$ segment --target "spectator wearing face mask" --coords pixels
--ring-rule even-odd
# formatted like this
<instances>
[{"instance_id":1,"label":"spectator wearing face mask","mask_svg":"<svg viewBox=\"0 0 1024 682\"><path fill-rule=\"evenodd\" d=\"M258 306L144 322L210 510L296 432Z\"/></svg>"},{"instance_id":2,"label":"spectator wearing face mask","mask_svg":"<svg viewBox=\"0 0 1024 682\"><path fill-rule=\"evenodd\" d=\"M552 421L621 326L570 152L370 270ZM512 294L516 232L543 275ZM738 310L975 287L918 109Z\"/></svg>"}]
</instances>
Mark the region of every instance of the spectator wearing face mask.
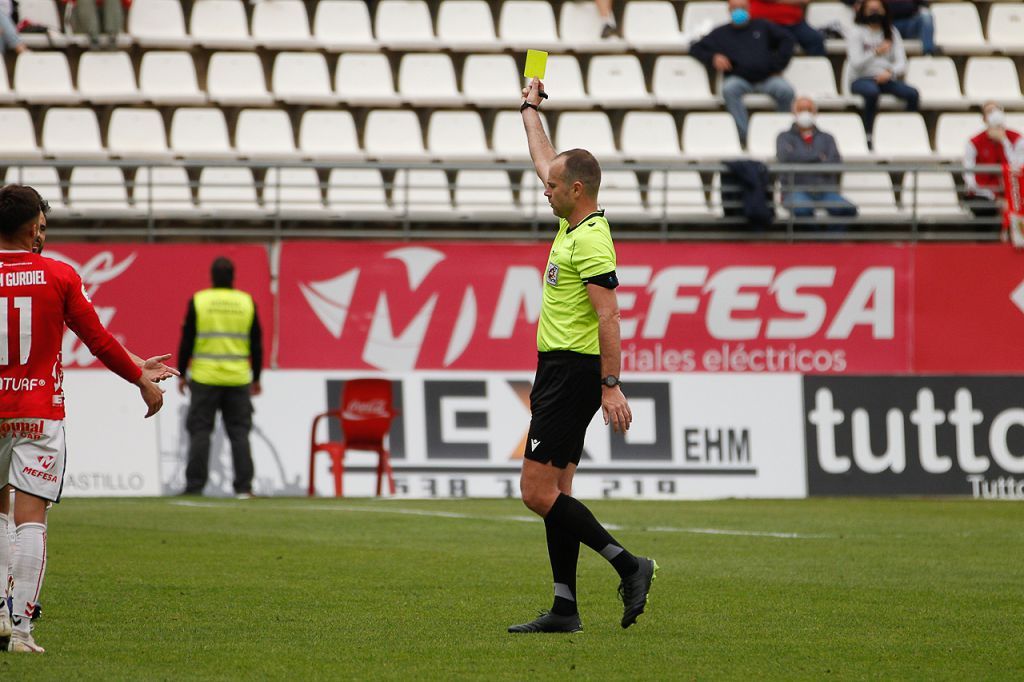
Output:
<instances>
[{"instance_id":1,"label":"spectator wearing face mask","mask_svg":"<svg viewBox=\"0 0 1024 682\"><path fill-rule=\"evenodd\" d=\"M934 37L934 24L932 16L927 7L929 3L928 0L885 0L885 4L894 26L903 39L913 40L918 39L922 41L922 50L925 55L932 56L940 53L935 44Z\"/></svg>"},{"instance_id":2,"label":"spectator wearing face mask","mask_svg":"<svg viewBox=\"0 0 1024 682\"><path fill-rule=\"evenodd\" d=\"M805 19L805 9L810 0L750 0L750 16L755 19L764 19L772 22L789 32L794 39L801 47L805 54L813 56L825 56L826 52L823 34L809 25Z\"/></svg>"},{"instance_id":3,"label":"spectator wearing face mask","mask_svg":"<svg viewBox=\"0 0 1024 682\"><path fill-rule=\"evenodd\" d=\"M967 192L967 205L976 217L992 217L998 215L1002 209L1001 203L1004 193L1002 173L976 173L970 170L979 165L1003 165L1018 166L1024 163L1024 135L1006 127L1005 113L998 103L990 101L983 106L986 128L968 141L965 150L964 165L967 170L964 175Z\"/></svg>"},{"instance_id":4,"label":"spectator wearing face mask","mask_svg":"<svg viewBox=\"0 0 1024 682\"><path fill-rule=\"evenodd\" d=\"M742 99L744 95L756 92L767 94L774 99L778 111L789 111L795 94L792 86L780 75L791 59L795 42L790 34L778 26L762 19L750 19L748 0L729 0L731 22L712 31L690 47L690 55L723 75L722 93L726 107L735 120L741 141L746 142L748 126L748 113Z\"/></svg>"},{"instance_id":5,"label":"spectator wearing face mask","mask_svg":"<svg viewBox=\"0 0 1024 682\"><path fill-rule=\"evenodd\" d=\"M779 134L776 141L777 160L782 163L807 164L838 164L842 162L834 137L816 126L817 108L815 102L809 97L798 97L793 106L794 122L791 128ZM782 177L783 205L799 218L813 217L816 208L823 208L832 217L857 217L858 208L839 193L839 173L822 171L792 174L784 173ZM845 225L831 224L831 229L844 229Z\"/></svg>"},{"instance_id":6,"label":"spectator wearing face mask","mask_svg":"<svg viewBox=\"0 0 1024 682\"><path fill-rule=\"evenodd\" d=\"M847 50L847 61L852 92L863 97L864 105L862 116L869 146L872 142L872 133L880 95L886 93L906 101L906 111L917 111L919 103L919 92L901 80L907 69L907 59L901 37L893 28L884 3L880 0L866 0L857 10L855 22L846 36Z\"/></svg>"}]
</instances>

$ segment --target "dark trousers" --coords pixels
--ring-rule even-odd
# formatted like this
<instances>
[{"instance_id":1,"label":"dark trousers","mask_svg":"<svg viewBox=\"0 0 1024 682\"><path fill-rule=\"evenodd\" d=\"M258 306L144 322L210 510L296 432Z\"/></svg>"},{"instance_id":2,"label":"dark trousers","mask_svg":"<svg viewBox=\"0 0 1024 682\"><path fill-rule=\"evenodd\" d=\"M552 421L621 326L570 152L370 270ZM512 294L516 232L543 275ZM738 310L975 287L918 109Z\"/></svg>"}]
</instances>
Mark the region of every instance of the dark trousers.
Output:
<instances>
[{"instance_id":1,"label":"dark trousers","mask_svg":"<svg viewBox=\"0 0 1024 682\"><path fill-rule=\"evenodd\" d=\"M880 84L872 78L861 78L854 81L851 85L851 92L864 98L864 106L862 117L867 135L872 135L874 123L878 108L878 100L881 94L890 94L906 101L906 111L917 111L919 106L919 93L915 88L901 81L893 80Z\"/></svg>"},{"instance_id":2,"label":"dark trousers","mask_svg":"<svg viewBox=\"0 0 1024 682\"><path fill-rule=\"evenodd\" d=\"M190 381L191 400L186 421L186 427L190 436L189 456L186 471L186 493L201 493L208 479L210 440L217 412L221 412L231 448L234 472L234 489L236 493L250 493L254 471L248 435L252 426L252 407L249 385L228 387L207 385Z\"/></svg>"},{"instance_id":3,"label":"dark trousers","mask_svg":"<svg viewBox=\"0 0 1024 682\"><path fill-rule=\"evenodd\" d=\"M818 30L809 25L805 20L792 25L780 25L780 27L789 32L793 38L801 47L806 55L811 56L825 56L826 54L824 35Z\"/></svg>"}]
</instances>

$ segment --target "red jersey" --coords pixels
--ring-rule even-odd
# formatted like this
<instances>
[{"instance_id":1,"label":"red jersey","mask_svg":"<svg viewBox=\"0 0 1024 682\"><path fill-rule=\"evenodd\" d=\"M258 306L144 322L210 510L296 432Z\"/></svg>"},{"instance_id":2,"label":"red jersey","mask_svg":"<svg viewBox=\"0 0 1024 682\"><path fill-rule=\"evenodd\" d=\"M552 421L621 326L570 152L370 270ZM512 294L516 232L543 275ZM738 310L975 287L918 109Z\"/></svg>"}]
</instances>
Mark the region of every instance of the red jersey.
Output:
<instances>
[{"instance_id":1,"label":"red jersey","mask_svg":"<svg viewBox=\"0 0 1024 682\"><path fill-rule=\"evenodd\" d=\"M784 26L790 26L800 23L804 17L804 6L785 4L770 0L751 0L749 7L751 18L758 18L765 19Z\"/></svg>"},{"instance_id":2,"label":"red jersey","mask_svg":"<svg viewBox=\"0 0 1024 682\"><path fill-rule=\"evenodd\" d=\"M103 326L85 292L79 275L69 265L26 251L0 251L0 418L27 417L61 420L65 417L61 354L65 323L101 362L124 379L135 382L142 373L123 348Z\"/></svg>"}]
</instances>

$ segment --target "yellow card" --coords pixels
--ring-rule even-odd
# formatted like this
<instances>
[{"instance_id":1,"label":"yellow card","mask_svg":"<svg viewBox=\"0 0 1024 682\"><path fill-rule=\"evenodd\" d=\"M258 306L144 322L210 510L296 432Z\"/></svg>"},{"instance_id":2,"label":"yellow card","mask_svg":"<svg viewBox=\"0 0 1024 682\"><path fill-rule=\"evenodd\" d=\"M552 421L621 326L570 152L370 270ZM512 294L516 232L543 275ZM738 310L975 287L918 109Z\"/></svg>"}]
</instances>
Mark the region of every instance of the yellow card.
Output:
<instances>
[{"instance_id":1,"label":"yellow card","mask_svg":"<svg viewBox=\"0 0 1024 682\"><path fill-rule=\"evenodd\" d=\"M536 78L543 79L545 74L548 53L544 51L530 49L527 52L525 69L524 70L524 77L528 79Z\"/></svg>"}]
</instances>

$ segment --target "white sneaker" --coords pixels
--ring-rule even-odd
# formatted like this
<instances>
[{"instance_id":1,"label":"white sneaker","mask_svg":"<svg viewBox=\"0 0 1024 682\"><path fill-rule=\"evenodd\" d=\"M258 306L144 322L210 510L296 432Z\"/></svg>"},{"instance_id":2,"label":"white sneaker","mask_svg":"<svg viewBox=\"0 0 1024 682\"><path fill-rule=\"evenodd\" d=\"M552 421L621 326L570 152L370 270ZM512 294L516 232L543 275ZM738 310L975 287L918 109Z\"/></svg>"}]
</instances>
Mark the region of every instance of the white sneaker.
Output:
<instances>
[{"instance_id":1,"label":"white sneaker","mask_svg":"<svg viewBox=\"0 0 1024 682\"><path fill-rule=\"evenodd\" d=\"M16 631L12 634L8 648L8 651L13 652L44 653L45 649L37 644L31 634L24 633Z\"/></svg>"}]
</instances>

